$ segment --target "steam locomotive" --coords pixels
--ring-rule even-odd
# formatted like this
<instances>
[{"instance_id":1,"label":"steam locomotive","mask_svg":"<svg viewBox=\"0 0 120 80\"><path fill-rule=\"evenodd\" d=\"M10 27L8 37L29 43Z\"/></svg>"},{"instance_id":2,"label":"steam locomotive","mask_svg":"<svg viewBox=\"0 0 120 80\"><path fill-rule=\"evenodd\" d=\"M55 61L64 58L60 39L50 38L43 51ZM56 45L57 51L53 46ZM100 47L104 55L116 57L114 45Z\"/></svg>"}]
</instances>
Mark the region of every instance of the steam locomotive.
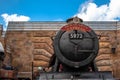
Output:
<instances>
[{"instance_id":1,"label":"steam locomotive","mask_svg":"<svg viewBox=\"0 0 120 80\"><path fill-rule=\"evenodd\" d=\"M107 72L107 71L102 72L98 71L98 70L95 64L94 60L96 57L98 53L99 49L99 40L97 34L88 26L82 23L83 22L82 19L78 18L79 17L75 17L67 20L68 24L62 27L57 33L53 41L54 51L55 52L51 59L50 63L50 67L52 67L52 71L47 73L41 73L40 76L39 80L74 80L95 80L93 79L100 80L114 80L112 76L111 72Z\"/></svg>"}]
</instances>

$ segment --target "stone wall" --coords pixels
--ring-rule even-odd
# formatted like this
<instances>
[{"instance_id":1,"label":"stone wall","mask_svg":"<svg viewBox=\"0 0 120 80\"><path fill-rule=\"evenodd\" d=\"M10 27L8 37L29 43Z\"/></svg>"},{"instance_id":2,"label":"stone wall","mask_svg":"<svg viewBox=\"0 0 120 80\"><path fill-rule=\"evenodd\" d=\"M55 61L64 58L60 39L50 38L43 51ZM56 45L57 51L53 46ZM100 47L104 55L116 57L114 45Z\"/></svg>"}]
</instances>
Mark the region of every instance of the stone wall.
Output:
<instances>
[{"instance_id":1,"label":"stone wall","mask_svg":"<svg viewBox=\"0 0 120 80\"><path fill-rule=\"evenodd\" d=\"M52 54L54 54L53 49L52 41L52 37L55 35L56 31L36 31L38 32L34 32L32 37L31 38L32 41L34 46L33 55L34 55L33 58L33 66L36 67L40 67L38 66L43 67L48 67L50 58L51 58Z\"/></svg>"},{"instance_id":2,"label":"stone wall","mask_svg":"<svg viewBox=\"0 0 120 80\"><path fill-rule=\"evenodd\" d=\"M22 76L27 72L31 72L32 74L32 68L35 68L33 69L38 70L38 67L46 67L50 64L49 63L50 58L54 52L53 51L52 41L52 37L55 35L56 31L8 31L6 34L5 41L6 45L5 47L6 53L6 57L4 63L7 65L9 65L13 66L18 70L19 74L18 76ZM30 77L31 77L31 73L27 74L29 78ZM23 73L24 71L25 73Z\"/></svg>"},{"instance_id":3,"label":"stone wall","mask_svg":"<svg viewBox=\"0 0 120 80\"><path fill-rule=\"evenodd\" d=\"M99 53L96 59L96 63L98 67L98 70L101 71L112 71L112 60L111 56L113 53L111 51L112 45L113 47L112 42L116 40L114 38L116 35L116 31L108 31L104 30L106 31L96 31L97 34L100 35L99 44Z\"/></svg>"},{"instance_id":4,"label":"stone wall","mask_svg":"<svg viewBox=\"0 0 120 80\"><path fill-rule=\"evenodd\" d=\"M31 63L33 59L32 60L33 56L32 53L33 48L34 48L31 40L29 36L30 36L31 32L29 33L30 32L19 31L15 32L7 32L5 39L6 47L5 45L6 51L6 56L7 54L6 59L4 62L7 64L5 65L11 65L15 67L20 71L26 71L24 72L28 71L31 71L31 65L32 65Z\"/></svg>"},{"instance_id":5,"label":"stone wall","mask_svg":"<svg viewBox=\"0 0 120 80\"><path fill-rule=\"evenodd\" d=\"M35 27L36 23L31 25L31 24L28 25L29 21L28 23L24 23L24 26L23 23L15 24L16 28L17 26L19 27L14 29L13 24L8 26L8 30L5 37L5 42L6 58L4 62L7 65L11 65L17 68L19 72L31 72L32 70L32 65L36 68L34 69L38 69L37 67L41 66L42 67L47 67L49 64L50 57L54 54L52 43L52 40L55 35L57 30L62 26L60 25L65 25L65 23L46 23L37 25L37 27L36 26ZM94 27L93 28L100 38L99 40L100 48L99 53L95 61L98 67L99 71L112 71L114 76L117 78L120 78L120 69L118 66L120 65L119 61L120 53L120 34L120 30L115 29L112 26L110 30L108 30L105 27L103 31L102 28L95 30L98 28ZM111 50L112 48L116 48L116 52L114 54ZM95 26L93 24L87 23L90 24L91 26ZM103 26L102 22L101 24L100 22L99 26L101 25ZM96 27L97 23L94 23ZM103 24L107 25L109 24L105 23ZM22 27L19 26L23 25L22 26ZM52 25L54 27L51 27ZM47 24L47 29L46 27ZM49 25L50 27L48 27ZM28 30L27 28L28 26ZM37 30L35 29L37 28ZM34 27L31 27L32 26ZM114 30L111 30L112 29Z\"/></svg>"}]
</instances>

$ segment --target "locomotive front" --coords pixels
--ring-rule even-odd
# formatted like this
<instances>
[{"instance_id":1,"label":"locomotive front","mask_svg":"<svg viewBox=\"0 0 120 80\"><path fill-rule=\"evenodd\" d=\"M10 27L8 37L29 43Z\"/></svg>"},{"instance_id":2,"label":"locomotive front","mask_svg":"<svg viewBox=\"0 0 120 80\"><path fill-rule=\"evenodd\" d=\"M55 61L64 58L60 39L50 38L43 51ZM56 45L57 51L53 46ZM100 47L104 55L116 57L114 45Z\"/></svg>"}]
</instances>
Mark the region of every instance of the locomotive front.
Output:
<instances>
[{"instance_id":1,"label":"locomotive front","mask_svg":"<svg viewBox=\"0 0 120 80\"><path fill-rule=\"evenodd\" d=\"M87 66L90 66L93 61L94 63L94 60L98 53L99 47L99 43L98 38L95 32L89 27L79 22L82 22L82 20L76 17L74 18L72 18L66 22L71 22L61 28L55 37L54 42L54 48L55 54L57 58L60 62L63 65L67 66L68 69L68 67L75 68L79 68Z\"/></svg>"}]
</instances>

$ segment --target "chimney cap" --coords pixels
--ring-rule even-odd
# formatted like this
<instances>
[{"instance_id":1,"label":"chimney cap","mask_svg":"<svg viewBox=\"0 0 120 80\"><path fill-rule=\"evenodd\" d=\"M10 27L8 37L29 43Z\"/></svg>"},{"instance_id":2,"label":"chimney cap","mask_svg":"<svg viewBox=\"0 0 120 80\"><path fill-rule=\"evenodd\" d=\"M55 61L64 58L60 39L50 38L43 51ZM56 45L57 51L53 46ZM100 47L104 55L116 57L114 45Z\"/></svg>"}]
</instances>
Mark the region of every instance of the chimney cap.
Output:
<instances>
[{"instance_id":1,"label":"chimney cap","mask_svg":"<svg viewBox=\"0 0 120 80\"><path fill-rule=\"evenodd\" d=\"M82 23L84 21L82 19L76 16L71 18L70 18L65 21L68 23L70 22L75 23Z\"/></svg>"}]
</instances>

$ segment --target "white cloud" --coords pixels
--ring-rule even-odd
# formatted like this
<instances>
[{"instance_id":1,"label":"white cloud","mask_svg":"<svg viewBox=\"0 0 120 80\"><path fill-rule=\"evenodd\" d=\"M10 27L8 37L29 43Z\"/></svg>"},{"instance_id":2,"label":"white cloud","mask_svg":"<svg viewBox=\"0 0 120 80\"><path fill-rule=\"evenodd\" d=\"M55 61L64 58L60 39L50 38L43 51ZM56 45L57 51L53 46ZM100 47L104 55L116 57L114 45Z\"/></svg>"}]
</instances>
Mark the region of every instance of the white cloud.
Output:
<instances>
[{"instance_id":1,"label":"white cloud","mask_svg":"<svg viewBox=\"0 0 120 80\"><path fill-rule=\"evenodd\" d=\"M6 26L7 26L9 21L29 21L31 19L27 16L15 14L7 15L9 14L5 13L0 16L4 19Z\"/></svg>"},{"instance_id":2,"label":"white cloud","mask_svg":"<svg viewBox=\"0 0 120 80\"><path fill-rule=\"evenodd\" d=\"M102 6L97 6L95 3L91 2L86 3L83 5L82 3L82 7L79 8L82 8L78 10L80 11L76 14L74 15L80 17L81 18L85 21L96 21L94 20L101 21L105 21L116 20L120 19L120 0L110 0L110 2L107 6L107 4L100 5Z\"/></svg>"}]
</instances>

